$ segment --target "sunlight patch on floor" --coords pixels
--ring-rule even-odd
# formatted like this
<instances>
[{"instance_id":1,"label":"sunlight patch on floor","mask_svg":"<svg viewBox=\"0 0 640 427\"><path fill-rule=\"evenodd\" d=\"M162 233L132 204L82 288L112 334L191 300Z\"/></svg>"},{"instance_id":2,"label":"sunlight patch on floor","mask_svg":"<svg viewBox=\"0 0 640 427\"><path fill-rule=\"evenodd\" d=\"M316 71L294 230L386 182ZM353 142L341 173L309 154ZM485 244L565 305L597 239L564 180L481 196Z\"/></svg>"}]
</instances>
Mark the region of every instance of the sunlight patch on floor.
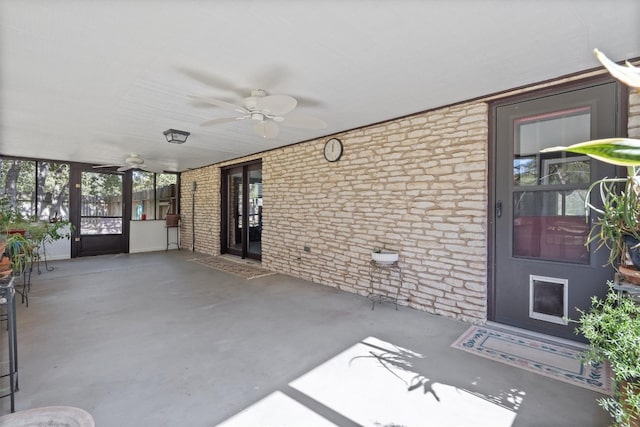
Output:
<instances>
[{"instance_id":1,"label":"sunlight patch on floor","mask_svg":"<svg viewBox=\"0 0 640 427\"><path fill-rule=\"evenodd\" d=\"M481 426L504 427L511 426L516 416L515 412L456 387L432 381L423 374L414 371L414 360L422 358L419 354L370 337L292 382L291 386L362 426L421 426L427 421L430 425L445 426Z\"/></svg>"},{"instance_id":2,"label":"sunlight patch on floor","mask_svg":"<svg viewBox=\"0 0 640 427\"><path fill-rule=\"evenodd\" d=\"M458 387L433 380L426 371L435 372L441 379L444 374L438 366L430 365L421 354L396 346L370 336L288 384L317 403L315 412L281 392L275 392L223 423L224 427L259 426L328 426L335 425L322 416L322 409L335 418L335 414L365 427L401 426L405 427L426 425L480 427L511 427L524 398L524 393L512 389L506 394L484 395Z\"/></svg>"},{"instance_id":3,"label":"sunlight patch on floor","mask_svg":"<svg viewBox=\"0 0 640 427\"><path fill-rule=\"evenodd\" d=\"M322 417L291 398L280 392L276 391L248 408L223 422L217 427L298 427L302 426L309 427L338 427Z\"/></svg>"}]
</instances>

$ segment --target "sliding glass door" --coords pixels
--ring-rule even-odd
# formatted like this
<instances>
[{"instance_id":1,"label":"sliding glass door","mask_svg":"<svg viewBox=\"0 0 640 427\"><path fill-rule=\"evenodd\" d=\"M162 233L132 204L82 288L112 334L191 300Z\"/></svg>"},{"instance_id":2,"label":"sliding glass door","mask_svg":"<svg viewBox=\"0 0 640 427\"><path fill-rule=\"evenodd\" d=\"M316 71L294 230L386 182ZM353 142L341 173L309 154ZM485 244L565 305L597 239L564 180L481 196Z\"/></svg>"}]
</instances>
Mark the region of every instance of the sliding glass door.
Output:
<instances>
[{"instance_id":1,"label":"sliding glass door","mask_svg":"<svg viewBox=\"0 0 640 427\"><path fill-rule=\"evenodd\" d=\"M262 204L262 181L261 162L256 162L223 170L222 191L222 253L228 253L245 258L261 259Z\"/></svg>"}]
</instances>

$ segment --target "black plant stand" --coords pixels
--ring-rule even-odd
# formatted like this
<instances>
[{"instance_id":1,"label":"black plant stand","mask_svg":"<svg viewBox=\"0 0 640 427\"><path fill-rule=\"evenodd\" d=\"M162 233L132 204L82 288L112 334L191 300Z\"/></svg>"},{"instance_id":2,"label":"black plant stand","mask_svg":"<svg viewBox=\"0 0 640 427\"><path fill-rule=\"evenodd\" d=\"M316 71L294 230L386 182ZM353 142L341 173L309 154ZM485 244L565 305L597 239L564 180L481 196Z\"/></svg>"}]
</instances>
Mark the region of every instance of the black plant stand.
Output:
<instances>
[{"instance_id":1,"label":"black plant stand","mask_svg":"<svg viewBox=\"0 0 640 427\"><path fill-rule=\"evenodd\" d=\"M0 279L0 308L4 309L4 313L0 314L0 321L7 321L6 326L8 348L7 361L2 363L3 368L0 374L0 379L8 378L8 385L0 390L0 398L10 397L10 408L11 412L15 412L15 392L19 390L18 373L17 329L16 324L15 298L14 277L8 277L4 279ZM9 369L3 369L6 364ZM0 360L4 359L4 356L0 356Z\"/></svg>"},{"instance_id":2,"label":"black plant stand","mask_svg":"<svg viewBox=\"0 0 640 427\"><path fill-rule=\"evenodd\" d=\"M617 291L620 296L625 296L631 299L636 303L640 304L640 285L635 284L624 281L623 277L619 274L615 274L614 278L613 289Z\"/></svg>"},{"instance_id":3,"label":"black plant stand","mask_svg":"<svg viewBox=\"0 0 640 427\"><path fill-rule=\"evenodd\" d=\"M371 260L369 264L370 284L370 288L369 297L372 301L372 310L374 310L376 302L381 303L385 301L394 302L396 310L398 309L398 302L399 294L403 281L402 270L397 260L390 264L384 264ZM385 275L391 280L394 272L396 273L399 283L395 295L391 295L389 292L382 289L382 281ZM376 282L378 285L376 288Z\"/></svg>"},{"instance_id":4,"label":"black plant stand","mask_svg":"<svg viewBox=\"0 0 640 427\"><path fill-rule=\"evenodd\" d=\"M168 251L170 245L176 245L177 249L180 250L180 235L179 225L165 225L166 231L166 247L165 251ZM176 231L176 240L174 241L170 241L170 236L169 238L170 233L169 229L175 229Z\"/></svg>"}]
</instances>

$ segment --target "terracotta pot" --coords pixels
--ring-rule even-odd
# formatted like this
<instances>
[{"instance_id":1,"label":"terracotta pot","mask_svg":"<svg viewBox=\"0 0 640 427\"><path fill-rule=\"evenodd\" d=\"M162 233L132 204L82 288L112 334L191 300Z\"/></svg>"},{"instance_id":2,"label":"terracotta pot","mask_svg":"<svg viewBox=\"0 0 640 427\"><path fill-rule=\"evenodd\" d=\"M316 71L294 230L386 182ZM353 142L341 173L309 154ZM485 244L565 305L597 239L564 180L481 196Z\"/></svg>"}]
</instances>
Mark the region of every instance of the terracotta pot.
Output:
<instances>
[{"instance_id":1,"label":"terracotta pot","mask_svg":"<svg viewBox=\"0 0 640 427\"><path fill-rule=\"evenodd\" d=\"M637 385L630 386L628 382L624 381L619 384L620 389L620 401L625 402L628 393L638 393ZM640 419L637 415L630 420L629 427L640 427ZM623 403L626 410L632 413L633 410L630 407Z\"/></svg>"},{"instance_id":2,"label":"terracotta pot","mask_svg":"<svg viewBox=\"0 0 640 427\"><path fill-rule=\"evenodd\" d=\"M6 243L0 244L0 280L8 276L12 273L11 263L11 259L5 255Z\"/></svg>"},{"instance_id":3,"label":"terracotta pot","mask_svg":"<svg viewBox=\"0 0 640 427\"><path fill-rule=\"evenodd\" d=\"M622 265L618 267L619 273L624 277L626 281L635 284L640 284L640 271L634 267L630 266L622 266Z\"/></svg>"},{"instance_id":4,"label":"terracotta pot","mask_svg":"<svg viewBox=\"0 0 640 427\"><path fill-rule=\"evenodd\" d=\"M3 256L0 260L0 271L4 271L12 269L11 268L11 262L10 258Z\"/></svg>"},{"instance_id":5,"label":"terracotta pot","mask_svg":"<svg viewBox=\"0 0 640 427\"><path fill-rule=\"evenodd\" d=\"M179 225L179 221L181 216L178 214L167 214L165 219L166 221L166 226L177 226Z\"/></svg>"}]
</instances>

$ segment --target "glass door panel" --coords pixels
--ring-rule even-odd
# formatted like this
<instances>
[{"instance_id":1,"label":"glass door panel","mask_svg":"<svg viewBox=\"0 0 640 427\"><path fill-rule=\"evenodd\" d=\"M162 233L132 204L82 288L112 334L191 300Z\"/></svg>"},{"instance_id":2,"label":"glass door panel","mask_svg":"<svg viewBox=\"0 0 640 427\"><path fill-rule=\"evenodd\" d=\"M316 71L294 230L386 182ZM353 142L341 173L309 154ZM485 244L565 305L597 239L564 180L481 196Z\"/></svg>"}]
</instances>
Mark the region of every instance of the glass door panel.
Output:
<instances>
[{"instance_id":1,"label":"glass door panel","mask_svg":"<svg viewBox=\"0 0 640 427\"><path fill-rule=\"evenodd\" d=\"M223 196L222 241L222 252L261 260L262 206L262 179L261 162L258 162L223 170L223 185L222 192Z\"/></svg>"},{"instance_id":2,"label":"glass door panel","mask_svg":"<svg viewBox=\"0 0 640 427\"><path fill-rule=\"evenodd\" d=\"M248 174L249 189L248 194L248 228L249 232L247 250L249 256L253 255L260 256L261 252L262 211L262 175L260 166L258 165L249 169Z\"/></svg>"},{"instance_id":3,"label":"glass door panel","mask_svg":"<svg viewBox=\"0 0 640 427\"><path fill-rule=\"evenodd\" d=\"M513 256L585 264L590 262L589 253L585 244L589 231L589 227L585 205L585 198L591 179L591 162L587 156L554 153L549 155L541 154L542 149L557 145L568 145L589 140L591 133L591 106L586 106L519 118L514 120L513 190Z\"/></svg>"},{"instance_id":4,"label":"glass door panel","mask_svg":"<svg viewBox=\"0 0 640 427\"><path fill-rule=\"evenodd\" d=\"M85 235L122 234L123 213L122 184L122 176L113 174L85 172L82 174L81 213L80 234Z\"/></svg>"},{"instance_id":5,"label":"glass door panel","mask_svg":"<svg viewBox=\"0 0 640 427\"><path fill-rule=\"evenodd\" d=\"M242 243L243 217L242 213L243 207L243 174L242 170L237 171L233 170L228 174L227 183L227 225L226 223L227 234L226 238L227 244L226 248L228 252L238 255L242 255Z\"/></svg>"}]
</instances>

